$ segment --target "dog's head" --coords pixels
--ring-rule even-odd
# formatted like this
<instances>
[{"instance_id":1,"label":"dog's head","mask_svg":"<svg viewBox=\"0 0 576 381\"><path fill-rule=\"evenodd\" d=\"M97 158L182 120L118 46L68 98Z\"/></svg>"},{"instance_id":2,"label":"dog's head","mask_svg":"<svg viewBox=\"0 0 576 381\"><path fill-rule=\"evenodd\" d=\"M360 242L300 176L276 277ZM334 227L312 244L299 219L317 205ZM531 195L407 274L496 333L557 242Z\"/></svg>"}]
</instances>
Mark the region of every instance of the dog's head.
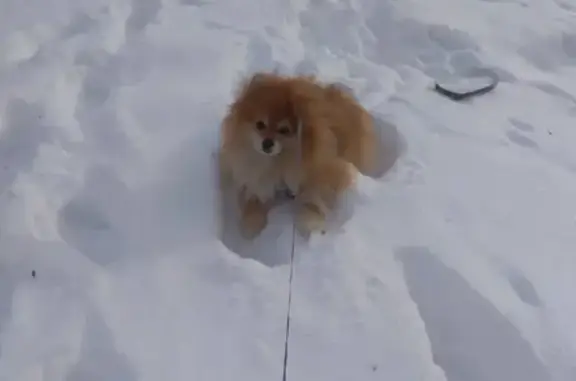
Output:
<instances>
[{"instance_id":1,"label":"dog's head","mask_svg":"<svg viewBox=\"0 0 576 381\"><path fill-rule=\"evenodd\" d=\"M231 107L234 115L236 132L246 139L255 151L266 156L276 156L286 152L290 152L297 148L299 119L294 107L292 85L288 80L274 74L256 74L250 78L242 86L236 100Z\"/></svg>"}]
</instances>

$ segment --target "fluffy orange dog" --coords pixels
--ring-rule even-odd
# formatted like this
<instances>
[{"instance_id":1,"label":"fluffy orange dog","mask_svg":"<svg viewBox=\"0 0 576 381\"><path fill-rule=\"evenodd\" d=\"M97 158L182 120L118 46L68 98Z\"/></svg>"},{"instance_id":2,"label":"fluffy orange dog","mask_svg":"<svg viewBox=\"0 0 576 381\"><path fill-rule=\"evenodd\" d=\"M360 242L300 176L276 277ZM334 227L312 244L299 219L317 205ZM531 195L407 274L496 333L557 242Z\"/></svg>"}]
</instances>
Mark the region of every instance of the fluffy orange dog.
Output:
<instances>
[{"instance_id":1,"label":"fluffy orange dog","mask_svg":"<svg viewBox=\"0 0 576 381\"><path fill-rule=\"evenodd\" d=\"M284 188L289 189L299 203L297 226L301 233L306 234L323 229L328 214L341 194L352 185L357 171L365 173L373 168L375 152L375 133L370 115L353 97L334 84L322 84L312 77L288 77L275 74L260 73L251 77L241 87L222 124L220 155L221 181L234 185L239 201L241 217L241 231L246 238L255 238L267 225L267 216L278 190Z\"/></svg>"}]
</instances>

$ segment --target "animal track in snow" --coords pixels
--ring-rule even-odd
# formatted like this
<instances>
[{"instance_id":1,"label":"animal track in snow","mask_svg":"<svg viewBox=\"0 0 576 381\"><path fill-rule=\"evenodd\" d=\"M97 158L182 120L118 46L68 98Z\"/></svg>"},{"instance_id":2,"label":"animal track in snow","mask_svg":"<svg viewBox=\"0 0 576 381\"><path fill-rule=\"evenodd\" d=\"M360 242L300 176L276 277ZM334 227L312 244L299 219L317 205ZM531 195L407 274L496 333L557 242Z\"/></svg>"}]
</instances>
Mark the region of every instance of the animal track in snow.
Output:
<instances>
[{"instance_id":1,"label":"animal track in snow","mask_svg":"<svg viewBox=\"0 0 576 381\"><path fill-rule=\"evenodd\" d=\"M66 377L66 381L91 381L110 380L115 379L125 381L138 381L138 376L135 371L130 365L128 360L115 346L113 334L101 315L93 311L88 317L83 335L79 360L72 367Z\"/></svg>"},{"instance_id":2,"label":"animal track in snow","mask_svg":"<svg viewBox=\"0 0 576 381\"><path fill-rule=\"evenodd\" d=\"M12 184L20 172L30 170L40 145L49 140L50 127L44 124L42 117L43 110L38 105L16 98L8 101L0 132L0 162L4 164L0 169L0 195L2 195Z\"/></svg>"},{"instance_id":3,"label":"animal track in snow","mask_svg":"<svg viewBox=\"0 0 576 381\"><path fill-rule=\"evenodd\" d=\"M131 13L126 22L126 33L129 39L130 38L140 33L151 23L155 21L159 13L162 8L162 4L160 0L132 0L131 5Z\"/></svg>"},{"instance_id":4,"label":"animal track in snow","mask_svg":"<svg viewBox=\"0 0 576 381\"><path fill-rule=\"evenodd\" d=\"M134 40L156 17L161 8L158 1L151 0L142 2L133 1L130 15L125 23L127 39L123 41L116 51L108 49L92 49L85 51L79 50L75 58L75 63L86 70L75 110L75 117L78 121L87 144L95 146L95 151L99 151L105 160L121 158L132 149L127 132L119 121L119 112L115 97L118 89L125 85L131 85L138 82L144 77L148 66L146 58L138 56L138 41Z\"/></svg>"},{"instance_id":5,"label":"animal track in snow","mask_svg":"<svg viewBox=\"0 0 576 381\"><path fill-rule=\"evenodd\" d=\"M239 222L239 215L236 210L233 195L227 192L225 192L220 202L223 206L220 217L221 225L221 230L220 239L228 249L234 252L243 258L250 259L257 261L268 267L273 267L289 263L290 259L292 240L292 226L293 212L292 203L277 206L270 211L268 218L268 224L258 237L252 240L248 240L243 238L240 233Z\"/></svg>"},{"instance_id":6,"label":"animal track in snow","mask_svg":"<svg viewBox=\"0 0 576 381\"><path fill-rule=\"evenodd\" d=\"M247 49L247 54L245 68L248 73L252 73L258 71L271 71L281 64L276 62L273 57L272 47L269 41L260 36L256 35L250 38Z\"/></svg>"},{"instance_id":7,"label":"animal track in snow","mask_svg":"<svg viewBox=\"0 0 576 381\"><path fill-rule=\"evenodd\" d=\"M397 259L403 264L405 277L411 296L417 304L431 342L434 360L444 371L448 381L472 380L477 381L520 380L529 381L550 381L551 377L547 369L541 362L530 345L516 328L488 301L475 290L455 271L447 267L426 247L401 247L396 250ZM526 300L534 301L524 282L515 282L514 288Z\"/></svg>"},{"instance_id":8,"label":"animal track in snow","mask_svg":"<svg viewBox=\"0 0 576 381\"><path fill-rule=\"evenodd\" d=\"M314 60L310 59L302 59L296 66L294 70L297 74L306 75L317 75L319 74L319 70Z\"/></svg>"},{"instance_id":9,"label":"animal track in snow","mask_svg":"<svg viewBox=\"0 0 576 381\"><path fill-rule=\"evenodd\" d=\"M362 21L360 16L349 5L342 2L311 2L306 10L302 11L299 16L301 28L300 37L304 44L310 47L318 47L329 51L335 54L360 54L361 50L361 42L358 34L362 33Z\"/></svg>"},{"instance_id":10,"label":"animal track in snow","mask_svg":"<svg viewBox=\"0 0 576 381\"><path fill-rule=\"evenodd\" d=\"M85 175L84 185L72 199L59 211L59 231L62 238L93 262L103 266L107 266L136 257L140 260L148 256L164 255L182 246L192 245L201 235L214 234L217 216L215 212L212 224L210 216L198 216L197 211L200 207L213 202L214 193L212 173L205 170L210 164L209 154L210 144L205 144L206 150L198 148L198 139L191 142L184 142L182 148L176 150L160 164L153 182L131 188L127 187L118 173L113 170L113 166L99 165L92 167Z\"/></svg>"},{"instance_id":11,"label":"animal track in snow","mask_svg":"<svg viewBox=\"0 0 576 381\"><path fill-rule=\"evenodd\" d=\"M77 13L71 21L69 25L62 29L60 35L64 38L72 38L79 35L86 34L92 29L98 25L98 23L96 20L85 13Z\"/></svg>"},{"instance_id":12,"label":"animal track in snow","mask_svg":"<svg viewBox=\"0 0 576 381\"><path fill-rule=\"evenodd\" d=\"M389 172L406 149L406 143L404 138L398 130L396 126L379 115L373 115L373 119L377 134L377 160L378 164L373 172L368 174L371 178L380 178L384 176Z\"/></svg>"},{"instance_id":13,"label":"animal track in snow","mask_svg":"<svg viewBox=\"0 0 576 381\"><path fill-rule=\"evenodd\" d=\"M535 130L534 126L528 123L518 119L514 118L509 118L509 121L513 126L514 127L520 131L525 132L534 132Z\"/></svg>"},{"instance_id":14,"label":"animal track in snow","mask_svg":"<svg viewBox=\"0 0 576 381\"><path fill-rule=\"evenodd\" d=\"M83 254L93 262L103 266L108 265L122 258L129 251L123 232L118 230L110 220L111 206L109 202L123 196L123 190L121 185L111 172L101 169L95 169L87 173L84 188L59 211L59 232L63 240ZM123 211L127 213L128 209Z\"/></svg>"},{"instance_id":15,"label":"animal track in snow","mask_svg":"<svg viewBox=\"0 0 576 381\"><path fill-rule=\"evenodd\" d=\"M532 283L518 270L512 268L508 268L505 274L512 288L519 298L521 300L525 303L534 307L539 307L543 304L537 293Z\"/></svg>"},{"instance_id":16,"label":"animal track in snow","mask_svg":"<svg viewBox=\"0 0 576 381\"><path fill-rule=\"evenodd\" d=\"M530 62L536 67L542 70L549 71L553 71L560 67L567 66L572 66L576 61L576 33L568 33L562 32L533 39L518 49L518 53Z\"/></svg>"},{"instance_id":17,"label":"animal track in snow","mask_svg":"<svg viewBox=\"0 0 576 381\"><path fill-rule=\"evenodd\" d=\"M576 33L563 33L561 38L561 42L562 46L564 52L569 58L574 59L576 58Z\"/></svg>"},{"instance_id":18,"label":"animal track in snow","mask_svg":"<svg viewBox=\"0 0 576 381\"><path fill-rule=\"evenodd\" d=\"M539 148L539 145L533 140L527 137L521 133L515 130L511 130L506 133L507 138L513 143L522 147L526 148L535 149Z\"/></svg>"},{"instance_id":19,"label":"animal track in snow","mask_svg":"<svg viewBox=\"0 0 576 381\"><path fill-rule=\"evenodd\" d=\"M576 11L576 8L573 3L572 3L568 0L554 0L557 6L566 11L572 11L572 12Z\"/></svg>"},{"instance_id":20,"label":"animal track in snow","mask_svg":"<svg viewBox=\"0 0 576 381\"><path fill-rule=\"evenodd\" d=\"M366 26L373 36L371 40L364 39L365 53L367 58L393 68L408 65L416 67L428 74L440 80L450 77L454 72L459 74L482 62L478 56L479 47L467 33L444 25L427 25L403 16L399 21L396 16L398 12L392 2L374 2L370 9L364 10L366 18Z\"/></svg>"},{"instance_id":21,"label":"animal track in snow","mask_svg":"<svg viewBox=\"0 0 576 381\"><path fill-rule=\"evenodd\" d=\"M5 268L3 264L0 261L0 332L4 331L4 324L8 323L12 314L12 301L15 289L16 289L18 280L13 271L9 271L8 267ZM0 359L2 356L2 342L0 337Z\"/></svg>"},{"instance_id":22,"label":"animal track in snow","mask_svg":"<svg viewBox=\"0 0 576 381\"><path fill-rule=\"evenodd\" d=\"M548 94L552 96L558 97L563 99L571 103L576 104L576 97L568 92L553 84L549 83L533 82L531 85Z\"/></svg>"}]
</instances>

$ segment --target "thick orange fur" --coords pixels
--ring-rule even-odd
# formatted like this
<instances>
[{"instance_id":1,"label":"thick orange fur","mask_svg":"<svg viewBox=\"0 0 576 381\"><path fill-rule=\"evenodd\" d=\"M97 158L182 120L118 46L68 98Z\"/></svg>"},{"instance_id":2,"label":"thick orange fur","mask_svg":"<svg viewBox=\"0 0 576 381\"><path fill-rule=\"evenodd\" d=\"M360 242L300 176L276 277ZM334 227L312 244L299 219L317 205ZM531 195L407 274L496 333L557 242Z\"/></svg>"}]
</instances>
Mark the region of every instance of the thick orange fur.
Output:
<instances>
[{"instance_id":1,"label":"thick orange fur","mask_svg":"<svg viewBox=\"0 0 576 381\"><path fill-rule=\"evenodd\" d=\"M235 186L241 211L241 229L246 237L255 237L267 225L267 215L274 198L275 190L282 186L288 187L301 203L297 221L299 230L306 233L323 229L325 219L340 195L352 185L357 171L365 173L373 169L375 157L375 133L370 115L352 96L333 84L323 84L312 77L291 77L260 73L251 77L241 86L222 123L220 155L221 180ZM273 138L282 149L276 156L268 156L254 148L254 139ZM256 121L263 121L258 130ZM301 133L297 131L300 121Z\"/></svg>"}]
</instances>

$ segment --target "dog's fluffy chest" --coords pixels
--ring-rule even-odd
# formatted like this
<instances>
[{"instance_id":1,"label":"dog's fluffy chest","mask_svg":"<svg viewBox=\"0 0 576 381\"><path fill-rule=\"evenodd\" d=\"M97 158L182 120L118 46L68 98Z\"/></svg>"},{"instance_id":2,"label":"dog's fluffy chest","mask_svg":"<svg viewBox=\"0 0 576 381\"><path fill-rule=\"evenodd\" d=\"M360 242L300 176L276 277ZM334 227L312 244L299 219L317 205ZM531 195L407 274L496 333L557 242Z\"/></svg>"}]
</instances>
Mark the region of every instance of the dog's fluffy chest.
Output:
<instances>
[{"instance_id":1,"label":"dog's fluffy chest","mask_svg":"<svg viewBox=\"0 0 576 381\"><path fill-rule=\"evenodd\" d=\"M296 195L299 183L299 172L293 168L288 168L278 165L268 158L264 158L260 157L247 157L235 162L233 168L233 175L235 183L240 187L244 187L248 193L257 197L264 202L271 200L276 197L276 193L289 191L292 195Z\"/></svg>"}]
</instances>

